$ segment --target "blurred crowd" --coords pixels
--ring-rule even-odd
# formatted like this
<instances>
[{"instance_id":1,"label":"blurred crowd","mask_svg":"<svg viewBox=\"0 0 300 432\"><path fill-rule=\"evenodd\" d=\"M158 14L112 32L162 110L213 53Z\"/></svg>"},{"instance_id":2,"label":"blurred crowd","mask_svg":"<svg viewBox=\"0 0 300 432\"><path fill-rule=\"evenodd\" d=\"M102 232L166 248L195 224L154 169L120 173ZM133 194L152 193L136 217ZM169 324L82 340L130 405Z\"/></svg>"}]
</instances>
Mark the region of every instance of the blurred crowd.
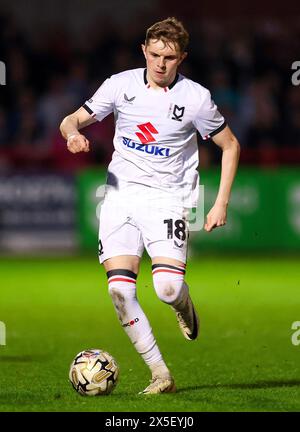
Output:
<instances>
[{"instance_id":1,"label":"blurred crowd","mask_svg":"<svg viewBox=\"0 0 300 432\"><path fill-rule=\"evenodd\" d=\"M80 32L76 38L63 28L57 27L31 38L21 30L12 16L4 15L0 17L0 60L6 63L6 85L0 87L0 172L13 169L46 170L53 169L66 172L73 172L84 167L109 163L113 149L112 142L114 123L112 116L87 128L86 133L92 144L91 152L74 156L68 153L59 132L59 125L63 117L76 109L89 99L106 77L123 70L144 66L144 59L139 45L143 42L146 28L152 23L142 19L133 26L119 26L111 19L99 19L90 29L88 37L81 37ZM237 20L206 20L194 22L184 22L191 35L187 58L181 68L180 72L209 88L217 105L241 143L241 163L250 165L271 166L300 164L300 86L291 85L292 63L300 58L300 22L267 19ZM219 162L220 150L210 142L205 142L199 137L201 167L205 167Z\"/></svg>"}]
</instances>

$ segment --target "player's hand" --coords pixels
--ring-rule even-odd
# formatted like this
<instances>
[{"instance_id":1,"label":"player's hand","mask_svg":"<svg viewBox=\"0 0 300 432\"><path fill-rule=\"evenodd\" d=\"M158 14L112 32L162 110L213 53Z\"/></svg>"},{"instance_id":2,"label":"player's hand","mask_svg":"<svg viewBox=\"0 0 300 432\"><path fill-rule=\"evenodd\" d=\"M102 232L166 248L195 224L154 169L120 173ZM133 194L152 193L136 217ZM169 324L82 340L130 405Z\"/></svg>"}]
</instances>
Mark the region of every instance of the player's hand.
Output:
<instances>
[{"instance_id":1,"label":"player's hand","mask_svg":"<svg viewBox=\"0 0 300 432\"><path fill-rule=\"evenodd\" d=\"M223 226L226 224L227 214L227 205L223 204L218 204L216 203L212 208L207 215L207 219L204 228L207 232L211 232L214 228Z\"/></svg>"},{"instance_id":2,"label":"player's hand","mask_svg":"<svg viewBox=\"0 0 300 432\"><path fill-rule=\"evenodd\" d=\"M84 152L88 152L89 150L89 142L87 138L84 135L80 134L74 134L69 136L67 142L67 146L68 150L72 153L77 153L82 151Z\"/></svg>"}]
</instances>

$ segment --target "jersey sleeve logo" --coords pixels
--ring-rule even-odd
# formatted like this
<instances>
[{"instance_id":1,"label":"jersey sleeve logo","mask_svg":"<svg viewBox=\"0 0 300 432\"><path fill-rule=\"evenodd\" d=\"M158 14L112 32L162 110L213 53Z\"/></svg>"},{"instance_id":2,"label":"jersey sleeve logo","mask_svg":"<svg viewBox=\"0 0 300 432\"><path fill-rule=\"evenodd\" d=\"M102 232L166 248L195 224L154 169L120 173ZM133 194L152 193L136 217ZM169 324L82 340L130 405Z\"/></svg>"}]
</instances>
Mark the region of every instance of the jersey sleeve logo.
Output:
<instances>
[{"instance_id":1,"label":"jersey sleeve logo","mask_svg":"<svg viewBox=\"0 0 300 432\"><path fill-rule=\"evenodd\" d=\"M140 129L141 132L136 132L137 137L139 138L142 144L147 144L153 142L157 141L156 140L152 134L158 134L158 132L154 126L149 122L136 126Z\"/></svg>"}]
</instances>

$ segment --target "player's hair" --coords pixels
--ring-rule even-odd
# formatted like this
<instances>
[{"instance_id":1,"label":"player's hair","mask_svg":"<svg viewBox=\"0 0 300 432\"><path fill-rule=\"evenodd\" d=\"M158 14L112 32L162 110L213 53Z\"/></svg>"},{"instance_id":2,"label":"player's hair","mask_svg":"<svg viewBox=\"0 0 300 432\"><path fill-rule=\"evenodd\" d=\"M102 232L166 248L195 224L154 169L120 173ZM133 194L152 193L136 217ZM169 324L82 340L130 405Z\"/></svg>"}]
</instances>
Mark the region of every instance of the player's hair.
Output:
<instances>
[{"instance_id":1,"label":"player's hair","mask_svg":"<svg viewBox=\"0 0 300 432\"><path fill-rule=\"evenodd\" d=\"M146 34L145 45L147 46L150 39L155 40L160 40L166 44L173 43L177 45L182 54L185 50L189 41L189 35L182 23L174 17L170 17L162 21L156 23L147 29Z\"/></svg>"}]
</instances>

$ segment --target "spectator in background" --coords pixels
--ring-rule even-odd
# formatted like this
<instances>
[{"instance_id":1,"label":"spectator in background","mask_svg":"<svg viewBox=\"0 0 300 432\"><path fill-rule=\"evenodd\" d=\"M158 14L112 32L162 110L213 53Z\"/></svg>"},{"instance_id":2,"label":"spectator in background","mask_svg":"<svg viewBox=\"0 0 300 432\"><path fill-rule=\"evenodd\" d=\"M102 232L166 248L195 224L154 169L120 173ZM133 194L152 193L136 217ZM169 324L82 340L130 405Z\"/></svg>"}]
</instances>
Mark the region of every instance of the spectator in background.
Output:
<instances>
[{"instance_id":1,"label":"spectator in background","mask_svg":"<svg viewBox=\"0 0 300 432\"><path fill-rule=\"evenodd\" d=\"M293 148L293 149L298 148L300 149L300 122L299 118L300 114L300 86L296 87L297 86L292 86L287 93L287 100L285 112L285 119L286 127L283 133L285 135L285 139L289 146Z\"/></svg>"},{"instance_id":2,"label":"spectator in background","mask_svg":"<svg viewBox=\"0 0 300 432\"><path fill-rule=\"evenodd\" d=\"M67 78L60 76L52 76L51 78L46 92L42 95L38 104L38 109L39 117L44 127L45 134L50 134L57 129L62 115L75 105L77 95L73 87L73 92L68 91L68 83ZM76 92L78 88L77 86Z\"/></svg>"},{"instance_id":3,"label":"spectator in background","mask_svg":"<svg viewBox=\"0 0 300 432\"><path fill-rule=\"evenodd\" d=\"M88 75L88 71L86 63L83 60L79 59L74 61L71 65L66 82L66 94L70 101L76 105L81 104L85 97L88 91L88 82L89 80Z\"/></svg>"},{"instance_id":4,"label":"spectator in background","mask_svg":"<svg viewBox=\"0 0 300 432\"><path fill-rule=\"evenodd\" d=\"M2 148L6 147L7 141L7 135L6 116L5 111L4 109L0 107L0 149L4 149Z\"/></svg>"},{"instance_id":5,"label":"spectator in background","mask_svg":"<svg viewBox=\"0 0 300 432\"><path fill-rule=\"evenodd\" d=\"M128 26L125 20L121 25L109 16L95 17L95 26L91 23L88 37L72 38L69 28L54 27L49 31L39 32L30 38L12 16L0 15L0 59L6 62L8 78L6 86L1 86L0 113L0 167L24 168L39 167L39 162L51 168L75 170L79 167L105 163L110 159L110 139L106 137L114 132L109 119L105 130L98 131L91 139L98 141L97 150L84 160L68 162L62 154L56 134L60 119L84 101L84 95L92 93L104 77L116 70L125 69L129 63L136 67L142 67L137 46L143 42L143 30L149 17L146 12L134 25ZM297 59L300 51L298 34L300 29L297 20L264 20L259 17L243 20L198 19L191 13L190 18L193 23L193 45L182 71L212 90L212 97L233 126L244 150L241 154L241 163L262 163L266 165L282 163L300 163L299 149L300 149L299 131L300 87L293 87L287 74L293 61ZM219 155L214 146L199 141L203 150L199 160L206 166L219 162ZM30 159L27 155L33 148L35 155Z\"/></svg>"},{"instance_id":6,"label":"spectator in background","mask_svg":"<svg viewBox=\"0 0 300 432\"><path fill-rule=\"evenodd\" d=\"M231 84L229 74L224 68L219 68L213 72L211 76L211 86L212 92L214 96L214 100L218 106L222 107L222 111L224 114L224 116L232 126L234 129L236 123L238 123L236 116L237 116L237 111L239 100L239 95Z\"/></svg>"}]
</instances>

